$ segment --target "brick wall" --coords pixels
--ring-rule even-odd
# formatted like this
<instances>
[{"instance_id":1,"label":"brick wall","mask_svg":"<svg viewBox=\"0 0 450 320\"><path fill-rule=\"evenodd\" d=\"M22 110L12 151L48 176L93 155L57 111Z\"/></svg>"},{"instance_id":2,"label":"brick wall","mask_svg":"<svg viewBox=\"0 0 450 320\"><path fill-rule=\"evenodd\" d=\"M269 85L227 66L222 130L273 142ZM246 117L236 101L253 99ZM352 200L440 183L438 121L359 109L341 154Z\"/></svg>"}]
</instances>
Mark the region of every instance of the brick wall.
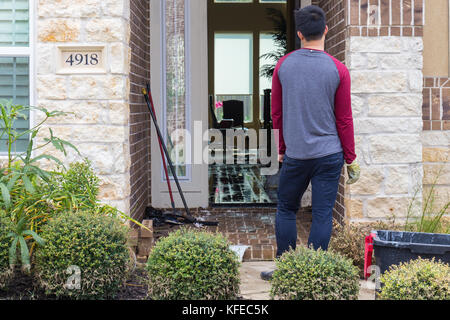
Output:
<instances>
[{"instance_id":1,"label":"brick wall","mask_svg":"<svg viewBox=\"0 0 450 320\"><path fill-rule=\"evenodd\" d=\"M347 28L346 19L346 8L345 1L341 0L316 0L311 3L317 5L325 11L329 32L326 39L325 50L339 60L345 63L346 57L346 32ZM334 217L339 221L343 221L345 214L345 169L343 171L339 185L337 199L334 211Z\"/></svg>"},{"instance_id":2,"label":"brick wall","mask_svg":"<svg viewBox=\"0 0 450 320\"><path fill-rule=\"evenodd\" d=\"M424 98L423 103L423 109L424 131L450 130L450 78L429 77L425 77L423 94Z\"/></svg>"},{"instance_id":3,"label":"brick wall","mask_svg":"<svg viewBox=\"0 0 450 320\"><path fill-rule=\"evenodd\" d=\"M345 61L345 52L346 44L345 46L346 34L346 9L345 2L341 0L317 0L312 3L319 6L326 12L327 23L329 28L329 32L326 41L326 51L338 59L343 62Z\"/></svg>"},{"instance_id":4,"label":"brick wall","mask_svg":"<svg viewBox=\"0 0 450 320\"><path fill-rule=\"evenodd\" d=\"M424 15L423 14L424 0L350 0L350 5L348 9L348 16L349 32L351 36L367 36L371 37L382 36L423 36Z\"/></svg>"},{"instance_id":5,"label":"brick wall","mask_svg":"<svg viewBox=\"0 0 450 320\"><path fill-rule=\"evenodd\" d=\"M145 208L150 202L150 135L151 121L147 106L141 92L142 87L146 85L150 80L150 59L149 0L130 0L130 20L131 32L130 39L131 55L130 78L130 152L131 156L130 179L131 192L130 201L130 211L133 217L139 219L143 217Z\"/></svg>"}]
</instances>

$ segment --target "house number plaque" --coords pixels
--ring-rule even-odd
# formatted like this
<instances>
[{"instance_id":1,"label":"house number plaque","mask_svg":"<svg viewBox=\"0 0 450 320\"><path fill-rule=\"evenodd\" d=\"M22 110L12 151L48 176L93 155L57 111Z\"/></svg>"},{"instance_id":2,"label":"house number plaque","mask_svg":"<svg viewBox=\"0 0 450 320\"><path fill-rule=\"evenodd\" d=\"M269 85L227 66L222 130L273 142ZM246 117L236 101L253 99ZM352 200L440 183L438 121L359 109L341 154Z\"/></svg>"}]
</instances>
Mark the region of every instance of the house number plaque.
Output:
<instances>
[{"instance_id":1,"label":"house number plaque","mask_svg":"<svg viewBox=\"0 0 450 320\"><path fill-rule=\"evenodd\" d=\"M101 46L94 47L90 46L76 47L60 46L58 49L58 69L57 73L62 74L98 73L106 73L105 62L105 47L99 47Z\"/></svg>"}]
</instances>

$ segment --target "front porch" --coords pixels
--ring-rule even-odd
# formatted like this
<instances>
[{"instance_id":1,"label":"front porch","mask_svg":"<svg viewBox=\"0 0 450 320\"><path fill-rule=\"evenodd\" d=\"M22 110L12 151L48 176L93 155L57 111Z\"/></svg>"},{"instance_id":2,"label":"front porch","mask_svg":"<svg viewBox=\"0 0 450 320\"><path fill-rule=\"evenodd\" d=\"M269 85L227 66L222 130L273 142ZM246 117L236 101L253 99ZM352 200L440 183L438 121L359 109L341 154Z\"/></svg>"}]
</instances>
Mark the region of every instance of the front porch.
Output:
<instances>
[{"instance_id":1,"label":"front porch","mask_svg":"<svg viewBox=\"0 0 450 320\"><path fill-rule=\"evenodd\" d=\"M275 217L276 208L210 208L193 210L192 214L197 217L201 217L211 221L217 221L219 224L215 227L205 227L206 230L213 232L219 232L226 236L233 245L238 245L249 246L244 255L244 261L272 261L276 256ZM310 208L301 208L297 216L298 245L306 245L312 219ZM153 241L156 242L161 238L180 228L179 226L165 224L165 225L153 228ZM138 260L146 260L147 252L138 246L137 251Z\"/></svg>"}]
</instances>

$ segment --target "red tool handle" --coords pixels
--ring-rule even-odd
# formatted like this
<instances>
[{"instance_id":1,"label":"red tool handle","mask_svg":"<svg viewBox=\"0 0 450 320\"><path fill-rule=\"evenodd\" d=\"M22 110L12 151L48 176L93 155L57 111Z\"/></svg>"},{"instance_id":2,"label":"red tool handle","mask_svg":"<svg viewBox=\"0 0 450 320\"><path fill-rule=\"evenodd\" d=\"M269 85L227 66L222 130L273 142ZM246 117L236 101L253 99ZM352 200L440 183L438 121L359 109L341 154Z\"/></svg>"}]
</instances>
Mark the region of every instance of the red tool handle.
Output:
<instances>
[{"instance_id":1,"label":"red tool handle","mask_svg":"<svg viewBox=\"0 0 450 320\"><path fill-rule=\"evenodd\" d=\"M175 210L175 204L169 176L164 153L161 140L158 138L159 146L162 159L163 167L167 182L170 199L171 200L171 204L174 210ZM152 95L151 94L149 89L147 92L150 101L150 105L152 109L154 114L156 114L154 107Z\"/></svg>"},{"instance_id":2,"label":"red tool handle","mask_svg":"<svg viewBox=\"0 0 450 320\"><path fill-rule=\"evenodd\" d=\"M373 241L376 235L372 232L370 235L365 238L365 257L364 270L364 274L366 281L371 275L371 270L369 270L370 266L372 265L373 249Z\"/></svg>"}]
</instances>

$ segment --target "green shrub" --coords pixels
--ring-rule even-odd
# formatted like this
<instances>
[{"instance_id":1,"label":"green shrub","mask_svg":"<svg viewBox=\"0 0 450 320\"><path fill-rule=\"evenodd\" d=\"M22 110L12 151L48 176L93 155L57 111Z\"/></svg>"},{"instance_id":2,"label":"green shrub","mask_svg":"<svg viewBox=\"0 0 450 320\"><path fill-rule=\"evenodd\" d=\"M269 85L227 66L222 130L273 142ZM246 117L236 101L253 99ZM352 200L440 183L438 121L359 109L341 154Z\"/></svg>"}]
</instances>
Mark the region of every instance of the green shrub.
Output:
<instances>
[{"instance_id":1,"label":"green shrub","mask_svg":"<svg viewBox=\"0 0 450 320\"><path fill-rule=\"evenodd\" d=\"M239 262L236 254L230 250L228 241L221 235L187 229L181 229L160 240L150 254L147 264L147 268L149 275L149 298L157 300L220 300L235 299L239 291Z\"/></svg>"},{"instance_id":2,"label":"green shrub","mask_svg":"<svg viewBox=\"0 0 450 320\"><path fill-rule=\"evenodd\" d=\"M12 274L12 271L10 267L9 260L9 250L12 240L8 235L11 231L11 223L9 218L2 212L0 212L0 289L5 288Z\"/></svg>"},{"instance_id":3,"label":"green shrub","mask_svg":"<svg viewBox=\"0 0 450 320\"><path fill-rule=\"evenodd\" d=\"M381 276L382 289L378 297L384 300L450 300L450 265L432 260L427 260L419 259L391 267L388 272Z\"/></svg>"},{"instance_id":4,"label":"green shrub","mask_svg":"<svg viewBox=\"0 0 450 320\"><path fill-rule=\"evenodd\" d=\"M71 163L68 169L63 168L58 171L53 173L52 177L48 186L47 194L49 199L59 199L55 203L55 207L61 211L69 211L72 209L83 210L87 209L92 210L97 206L97 198L99 191L99 179L94 172L92 168L91 163L87 158L82 162Z\"/></svg>"},{"instance_id":5,"label":"green shrub","mask_svg":"<svg viewBox=\"0 0 450 320\"><path fill-rule=\"evenodd\" d=\"M400 227L391 222L374 222L376 223L364 224L348 224L342 225L335 222L333 234L330 243L329 250L340 254L352 260L354 265L359 268L361 279L364 275L364 265L365 243L365 237L369 235L372 230L396 230Z\"/></svg>"},{"instance_id":6,"label":"green shrub","mask_svg":"<svg viewBox=\"0 0 450 320\"><path fill-rule=\"evenodd\" d=\"M59 297L67 297L81 299L100 299L113 297L123 284L126 277L129 261L129 250L126 244L127 240L128 228L117 219L89 212L74 212L60 215L50 221L43 227L42 236L46 241L46 245L36 251L36 274L39 285L44 288L47 294L54 294ZM77 266L81 272L81 287L77 289L69 289L64 286L71 274L67 274L67 269L72 266Z\"/></svg>"},{"instance_id":7,"label":"green shrub","mask_svg":"<svg viewBox=\"0 0 450 320\"><path fill-rule=\"evenodd\" d=\"M276 262L276 269L273 275L271 293L272 298L278 298L284 300L353 300L357 299L359 290L359 284L358 269L352 263L352 261L336 253L319 250L315 251L304 247L300 247L295 251L289 251L282 255Z\"/></svg>"}]
</instances>

